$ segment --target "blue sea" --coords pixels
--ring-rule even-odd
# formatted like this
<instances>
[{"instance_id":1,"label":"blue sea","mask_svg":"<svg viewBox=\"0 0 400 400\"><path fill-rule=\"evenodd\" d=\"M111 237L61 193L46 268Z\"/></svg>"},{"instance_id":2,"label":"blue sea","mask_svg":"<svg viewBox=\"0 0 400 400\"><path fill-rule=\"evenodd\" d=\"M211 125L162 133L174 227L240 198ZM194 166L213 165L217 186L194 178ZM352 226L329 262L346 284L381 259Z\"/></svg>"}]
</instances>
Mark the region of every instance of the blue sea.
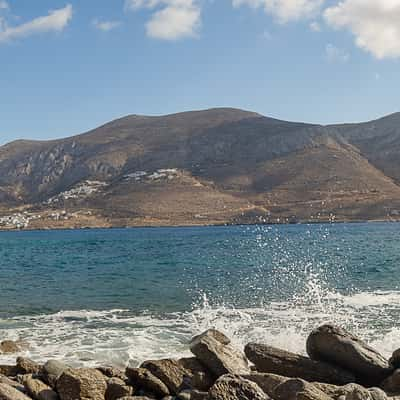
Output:
<instances>
[{"instance_id":1,"label":"blue sea","mask_svg":"<svg viewBox=\"0 0 400 400\"><path fill-rule=\"evenodd\" d=\"M64 360L72 365L136 365L146 359L186 355L189 337L213 326L225 331L239 347L250 341L259 341L301 353L305 352L305 340L311 329L325 322L333 322L352 330L387 355L400 346L400 223L366 223L362 224L336 224L130 229L14 232L0 232L0 339L22 340L30 346L21 354L39 361L55 358ZM13 362L16 355L0 355L0 364Z\"/></svg>"}]
</instances>

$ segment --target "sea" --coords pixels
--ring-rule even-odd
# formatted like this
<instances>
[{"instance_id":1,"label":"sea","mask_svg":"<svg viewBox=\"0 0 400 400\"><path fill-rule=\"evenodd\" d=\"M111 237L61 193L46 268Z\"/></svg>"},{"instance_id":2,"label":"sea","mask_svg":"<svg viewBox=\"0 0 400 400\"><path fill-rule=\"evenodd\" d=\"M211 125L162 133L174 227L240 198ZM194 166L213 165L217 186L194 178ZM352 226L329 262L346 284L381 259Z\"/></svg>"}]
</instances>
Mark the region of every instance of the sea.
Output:
<instances>
[{"instance_id":1,"label":"sea","mask_svg":"<svg viewBox=\"0 0 400 400\"><path fill-rule=\"evenodd\" d=\"M0 232L0 339L22 340L28 347L19 354L40 362L50 359L60 359L73 366L111 365L121 367L128 365L135 366L148 359L185 356L189 354L188 343L191 337L210 327L218 328L231 337L234 344L240 348L250 341L260 342L303 354L307 337L311 330L326 322L335 323L358 335L387 356L400 345L400 223L334 223L330 224L311 224L169 228ZM16 355L0 355L0 364L14 363Z\"/></svg>"}]
</instances>

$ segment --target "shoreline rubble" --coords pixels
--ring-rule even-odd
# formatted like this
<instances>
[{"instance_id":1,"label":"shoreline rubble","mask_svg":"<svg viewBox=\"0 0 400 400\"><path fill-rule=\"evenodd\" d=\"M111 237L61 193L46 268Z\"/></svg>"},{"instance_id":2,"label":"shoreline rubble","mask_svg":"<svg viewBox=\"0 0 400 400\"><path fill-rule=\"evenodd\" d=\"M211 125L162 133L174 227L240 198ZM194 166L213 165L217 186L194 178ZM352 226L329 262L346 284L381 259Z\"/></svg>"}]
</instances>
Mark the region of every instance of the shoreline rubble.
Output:
<instances>
[{"instance_id":1,"label":"shoreline rubble","mask_svg":"<svg viewBox=\"0 0 400 400\"><path fill-rule=\"evenodd\" d=\"M261 343L248 343L243 350L234 347L228 337L215 329L210 329L193 338L189 344L193 357L177 359L146 360L137 368L128 367L124 370L106 366L95 368L72 368L57 360L49 360L43 366L27 358L18 357L15 365L0 365L0 400L185 400L400 400L400 350L396 350L389 361L360 339L340 327L327 324L314 330L308 337L306 347L308 357L296 354ZM8 340L8 349L16 349Z\"/></svg>"}]
</instances>

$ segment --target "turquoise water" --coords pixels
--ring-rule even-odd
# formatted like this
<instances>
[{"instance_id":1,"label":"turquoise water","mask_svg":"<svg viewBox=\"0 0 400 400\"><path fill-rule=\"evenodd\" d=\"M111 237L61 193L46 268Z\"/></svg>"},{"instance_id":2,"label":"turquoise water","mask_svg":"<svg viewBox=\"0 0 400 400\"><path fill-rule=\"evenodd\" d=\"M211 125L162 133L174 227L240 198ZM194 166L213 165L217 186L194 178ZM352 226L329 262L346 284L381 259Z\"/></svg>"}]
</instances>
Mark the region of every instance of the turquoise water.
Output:
<instances>
[{"instance_id":1,"label":"turquoise water","mask_svg":"<svg viewBox=\"0 0 400 400\"><path fill-rule=\"evenodd\" d=\"M0 338L23 339L31 345L26 354L39 360L56 356L74 364L136 364L146 358L185 353L187 340L200 330L212 326L225 330L240 346L248 340L261 340L303 353L307 332L320 323L334 321L360 334L386 353L400 346L400 291L399 287L400 255L400 224L374 223L370 224L349 224L132 229L26 232L0 232ZM8 362L9 358L0 356L0 362Z\"/></svg>"}]
</instances>

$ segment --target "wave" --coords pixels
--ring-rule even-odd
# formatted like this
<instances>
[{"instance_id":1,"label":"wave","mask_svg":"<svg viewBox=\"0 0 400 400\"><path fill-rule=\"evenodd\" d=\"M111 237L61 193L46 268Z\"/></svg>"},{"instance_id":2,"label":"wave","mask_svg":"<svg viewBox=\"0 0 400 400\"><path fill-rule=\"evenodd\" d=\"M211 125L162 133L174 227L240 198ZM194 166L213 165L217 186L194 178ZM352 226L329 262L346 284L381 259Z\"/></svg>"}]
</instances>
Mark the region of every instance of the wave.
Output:
<instances>
[{"instance_id":1,"label":"wave","mask_svg":"<svg viewBox=\"0 0 400 400\"><path fill-rule=\"evenodd\" d=\"M202 295L199 306L188 312L163 314L134 313L127 309L99 310L66 310L55 313L32 316L22 316L0 320L0 337L15 340L22 340L30 344L30 348L20 354L41 362L50 359L61 359L73 366L82 366L111 365L123 367L129 364L135 366L147 359L184 356L189 354L187 346L189 339L194 335L210 327L214 327L223 331L231 337L237 346L241 347L250 341L263 342L295 352L304 353L306 338L312 329L324 323L331 322L342 326L356 333L387 356L400 345L400 291L380 291L362 292L345 295L324 289L316 280L310 279L307 290L300 295L296 295L288 301L274 301L253 308L237 308L226 305L211 305L206 295ZM0 355L0 364L14 363L16 355Z\"/></svg>"}]
</instances>

